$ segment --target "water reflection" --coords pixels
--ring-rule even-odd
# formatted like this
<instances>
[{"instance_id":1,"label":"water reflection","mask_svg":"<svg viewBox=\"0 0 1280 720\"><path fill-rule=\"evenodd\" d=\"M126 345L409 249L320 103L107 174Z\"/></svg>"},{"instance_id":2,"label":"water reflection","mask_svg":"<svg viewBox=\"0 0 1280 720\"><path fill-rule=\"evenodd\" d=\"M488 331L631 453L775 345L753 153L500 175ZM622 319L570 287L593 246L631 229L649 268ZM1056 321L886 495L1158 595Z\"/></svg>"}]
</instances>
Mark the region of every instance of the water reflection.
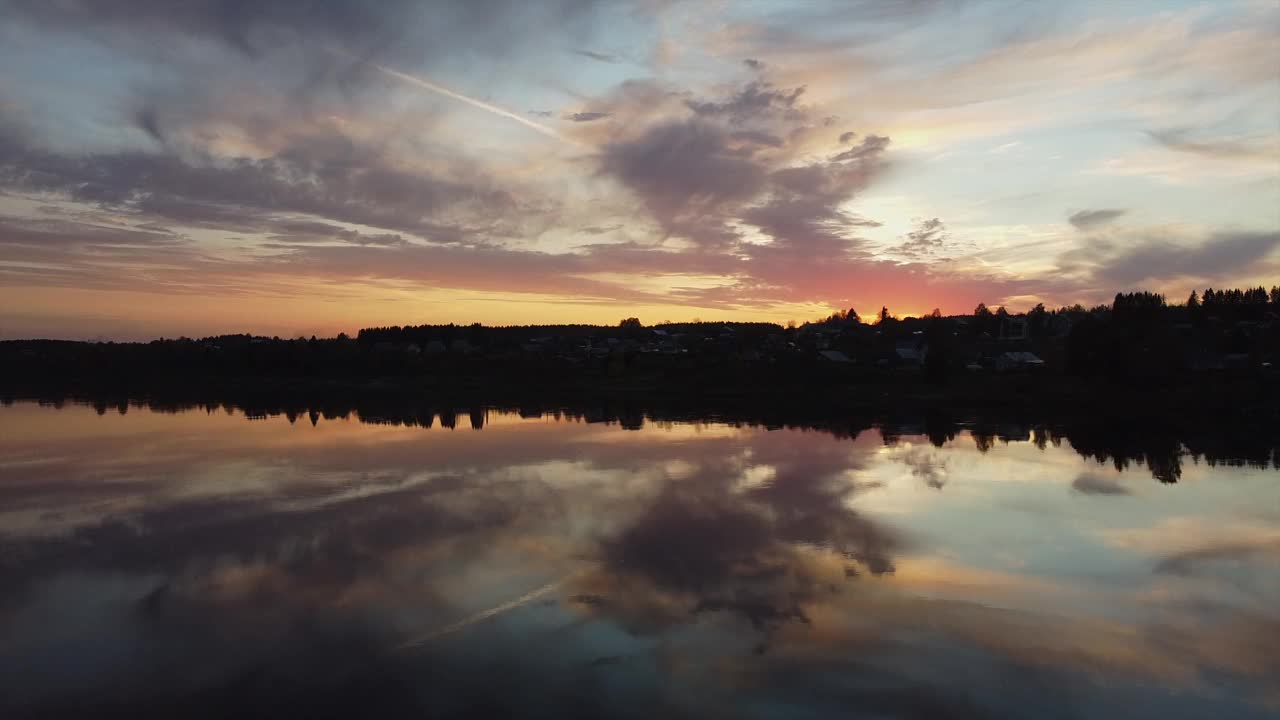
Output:
<instances>
[{"instance_id":1,"label":"water reflection","mask_svg":"<svg viewBox=\"0 0 1280 720\"><path fill-rule=\"evenodd\" d=\"M1133 443L1031 423L960 424L935 418L868 429L846 419L778 420L684 423L678 413L611 409L505 412L464 408L347 414L334 408L224 409L166 414L131 405L43 407L20 402L0 410L0 707L7 716L166 713L182 717L297 711L304 716L359 715L593 717L1102 717L1265 717L1280 709L1273 671L1280 663L1280 476L1254 456L1199 462L1187 448L1222 447L1212 439L1179 438L1177 487L1151 482L1152 456L1130 457Z\"/></svg>"}]
</instances>

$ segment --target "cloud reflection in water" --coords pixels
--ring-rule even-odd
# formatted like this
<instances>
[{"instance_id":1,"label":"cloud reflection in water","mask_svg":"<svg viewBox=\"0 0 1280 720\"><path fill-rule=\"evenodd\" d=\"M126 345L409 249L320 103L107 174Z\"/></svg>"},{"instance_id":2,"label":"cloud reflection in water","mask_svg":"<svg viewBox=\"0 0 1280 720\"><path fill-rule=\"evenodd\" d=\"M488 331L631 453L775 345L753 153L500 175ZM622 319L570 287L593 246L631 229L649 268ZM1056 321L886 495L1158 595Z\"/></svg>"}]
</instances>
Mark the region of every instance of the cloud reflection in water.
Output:
<instances>
[{"instance_id":1,"label":"cloud reflection in water","mask_svg":"<svg viewBox=\"0 0 1280 720\"><path fill-rule=\"evenodd\" d=\"M0 482L0 679L6 716L163 712L191 717L259 713L284 702L310 716L518 714L533 716L773 717L781 715L895 717L1099 716L1118 703L1164 717L1222 714L1260 717L1277 709L1270 669L1280 666L1276 529L1274 472L1258 469L1189 466L1180 485L1165 487L1087 462L1069 449L1017 441L980 453L965 436L926 451L923 437L863 434L852 440L814 432L650 423L637 433L605 425L490 414L483 432L332 422L288 424L281 418L251 423L228 413L95 415L86 408L51 409L19 404L2 410ZM1232 537L1160 530L1235 522Z\"/></svg>"}]
</instances>

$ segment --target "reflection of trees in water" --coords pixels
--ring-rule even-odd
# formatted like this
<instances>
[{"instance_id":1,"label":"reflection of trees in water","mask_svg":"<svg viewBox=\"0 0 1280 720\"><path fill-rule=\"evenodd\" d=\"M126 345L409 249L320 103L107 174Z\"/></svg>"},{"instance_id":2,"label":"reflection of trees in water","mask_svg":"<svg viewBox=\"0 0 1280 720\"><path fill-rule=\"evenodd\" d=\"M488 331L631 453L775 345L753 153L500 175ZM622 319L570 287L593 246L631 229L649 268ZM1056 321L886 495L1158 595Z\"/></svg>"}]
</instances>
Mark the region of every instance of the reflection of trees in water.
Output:
<instances>
[{"instance_id":1,"label":"reflection of trees in water","mask_svg":"<svg viewBox=\"0 0 1280 720\"><path fill-rule=\"evenodd\" d=\"M877 428L889 445L906 436L923 436L939 448L967 431L979 452L986 453L999 443L1031 442L1041 449L1067 441L1081 456L1125 470L1137 463L1163 483L1178 482L1185 459L1215 465L1280 468L1280 429L1264 423L1242 421L1234 424L1221 417L1191 414L1152 420L1150 416L1070 417L1032 420L1019 416L958 416L938 409L915 415L849 414L798 403L786 404L752 398L719 400L714 406L703 399L682 399L671 397L605 396L564 400L532 398L506 403L431 402L401 395L351 392L328 395L273 394L256 390L242 394L224 393L214 398L154 394L141 399L113 396L42 396L40 402L60 407L68 401L90 403L101 415L111 411L126 414L131 404L160 412L239 410L252 419L284 415L292 423L305 416L312 423L355 416L365 423L457 428L459 415L466 415L472 429L483 429L489 409L517 413L524 418L551 417L587 422L614 423L626 429L640 429L647 423L711 422L776 429L815 429L852 439L865 430Z\"/></svg>"},{"instance_id":2,"label":"reflection of trees in water","mask_svg":"<svg viewBox=\"0 0 1280 720\"><path fill-rule=\"evenodd\" d=\"M512 678L543 672L529 696L543 694L556 669L536 648L526 663L514 660L498 674L483 674L443 649L427 648L422 656L432 672L408 665L419 657L385 652L402 637L341 611L364 602L378 611L411 607L434 618L469 617L423 579L420 548L447 548L449 568L548 524L564 525L567 504L550 485L532 496L527 482L469 483L462 477L443 476L423 485L396 487L369 496L345 497L280 514L253 498L196 499L60 537L31 542L0 575L0 604L20 601L31 582L57 570L106 569L164 578L136 604L137 618L156 637L180 638L183 659L201 656L186 672L205 672L208 656L229 668L252 667L261 698L274 697L281 678L319 678L321 687L371 674L411 680L369 685L370 699L344 715L417 702L403 688L428 688L433 699L450 693L487 699ZM589 537L573 562L587 566L567 582L566 601L581 617L610 621L635 634L656 633L690 623L727 622L743 645L765 652L756 662L794 663L797 655L786 655L787 632L816 636L827 630L820 607L839 592L844 600L875 597L857 577L891 572L900 546L893 536L855 509L859 487L839 477L851 462L847 443L792 443L793 438L764 434L753 440L759 461L776 469L768 483L742 488L740 466L707 460L692 477L667 483L601 537ZM810 428L849 438L877 426L887 444L924 436L938 448L970 434L978 448L1028 441L1043 449L1066 440L1082 455L1123 468L1138 461L1163 480L1177 480L1184 459L1278 467L1273 431L1114 421L1030 423L1021 419L958 417L939 412L924 416L858 417L825 415L810 408L707 408L608 398L570 403L532 401L497 407L527 417L548 416L637 427L703 420L767 428ZM138 404L163 412L199 409L308 422L340 418L425 428L486 427L492 406L456 402L433 404L394 399L269 401L259 396L198 401L155 398ZM128 412L135 405L116 397L92 399L100 413ZM958 700L921 705L911 688L912 701L928 717L942 717ZM928 628L956 617L928 603ZM919 631L918 615L889 627ZM932 449L918 446L923 479ZM244 697L245 687L232 684L225 696ZM838 658L856 654L840 644Z\"/></svg>"}]
</instances>

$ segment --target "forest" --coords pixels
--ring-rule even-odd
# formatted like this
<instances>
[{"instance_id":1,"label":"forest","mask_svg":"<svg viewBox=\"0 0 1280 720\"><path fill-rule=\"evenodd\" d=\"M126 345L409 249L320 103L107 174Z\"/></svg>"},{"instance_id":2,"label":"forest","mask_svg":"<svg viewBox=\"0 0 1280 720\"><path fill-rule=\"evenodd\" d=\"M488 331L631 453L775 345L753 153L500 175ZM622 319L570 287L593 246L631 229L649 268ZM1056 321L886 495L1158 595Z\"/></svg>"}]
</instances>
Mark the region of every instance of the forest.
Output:
<instances>
[{"instance_id":1,"label":"forest","mask_svg":"<svg viewBox=\"0 0 1280 720\"><path fill-rule=\"evenodd\" d=\"M1021 314L979 304L971 314L897 318L885 307L868 323L853 309L800 325L718 322L645 324L630 317L613 326L571 325L522 326L432 325L374 327L330 338L277 338L244 334L131 343L22 340L0 342L0 393L13 398L37 390L144 390L160 385L392 383L425 390L460 387L501 394L537 387L546 389L607 387L652 392L759 392L761 388L794 389L861 387L944 389L954 398L996 391L1001 397L1063 395L1094 387L1192 390L1199 385L1213 391L1226 381L1255 398L1271 398L1276 386L1275 364L1280 354L1280 287L1202 291L1177 304L1149 291L1117 293L1111 304L1047 309L1041 304Z\"/></svg>"}]
</instances>

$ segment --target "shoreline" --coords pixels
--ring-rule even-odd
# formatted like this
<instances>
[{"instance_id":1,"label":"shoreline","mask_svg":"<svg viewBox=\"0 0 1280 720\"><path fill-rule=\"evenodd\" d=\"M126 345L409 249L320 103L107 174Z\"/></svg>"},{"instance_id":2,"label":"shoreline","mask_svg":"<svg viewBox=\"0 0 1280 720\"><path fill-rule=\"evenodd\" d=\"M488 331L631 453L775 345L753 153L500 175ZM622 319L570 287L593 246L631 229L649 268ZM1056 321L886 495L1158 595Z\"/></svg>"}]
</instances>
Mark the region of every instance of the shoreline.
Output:
<instances>
[{"instance_id":1,"label":"shoreline","mask_svg":"<svg viewBox=\"0 0 1280 720\"><path fill-rule=\"evenodd\" d=\"M732 406L758 402L768 405L872 411L889 408L979 410L1091 411L1112 414L1121 405L1130 405L1123 414L1145 414L1174 411L1220 411L1232 415L1280 418L1280 384L1269 378L1234 375L1188 377L1144 385L1057 375L1025 374L989 374L958 377L944 384L930 383L919 375L883 374L852 378L826 376L803 379L768 376L717 376L713 373L676 377L651 375L562 377L532 374L457 374L358 377L320 376L178 374L144 377L0 378L0 398L38 399L42 396L127 397L205 398L225 395L270 398L319 398L396 397L496 404L527 399L602 397L668 399Z\"/></svg>"}]
</instances>

